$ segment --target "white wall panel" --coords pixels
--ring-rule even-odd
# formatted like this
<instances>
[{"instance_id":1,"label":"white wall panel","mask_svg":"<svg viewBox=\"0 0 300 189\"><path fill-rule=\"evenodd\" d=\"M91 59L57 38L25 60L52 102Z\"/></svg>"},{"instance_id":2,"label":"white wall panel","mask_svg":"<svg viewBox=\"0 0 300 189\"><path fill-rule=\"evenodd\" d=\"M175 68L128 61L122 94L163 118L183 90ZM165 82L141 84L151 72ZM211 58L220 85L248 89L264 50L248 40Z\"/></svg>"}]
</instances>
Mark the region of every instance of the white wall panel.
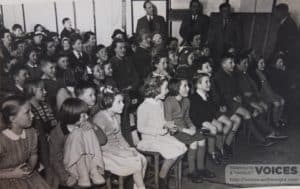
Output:
<instances>
[{"instance_id":1,"label":"white wall panel","mask_svg":"<svg viewBox=\"0 0 300 189\"><path fill-rule=\"evenodd\" d=\"M96 16L97 24L96 22L97 32L97 42L106 45L110 45L112 41L111 42L111 38L112 32L116 29L121 29L122 25L122 1L120 0L97 0L95 1L96 11Z\"/></svg>"},{"instance_id":2,"label":"white wall panel","mask_svg":"<svg viewBox=\"0 0 300 189\"><path fill-rule=\"evenodd\" d=\"M23 21L22 8L20 4L5 4L7 5L3 5L3 14L4 26L9 29L11 29L12 25L17 23L21 25L23 28L24 29Z\"/></svg>"},{"instance_id":3,"label":"white wall panel","mask_svg":"<svg viewBox=\"0 0 300 189\"><path fill-rule=\"evenodd\" d=\"M53 2L49 1L45 2L44 1L42 2L35 2L25 3L24 6L25 15L26 25L27 31L33 31L34 25L39 24L41 24L51 31L56 31L56 24L55 17L54 6Z\"/></svg>"},{"instance_id":4,"label":"white wall panel","mask_svg":"<svg viewBox=\"0 0 300 189\"><path fill-rule=\"evenodd\" d=\"M77 28L80 29L81 32L88 31L94 31L93 11L93 7L92 0L78 0L76 1L75 2L76 12Z\"/></svg>"}]
</instances>

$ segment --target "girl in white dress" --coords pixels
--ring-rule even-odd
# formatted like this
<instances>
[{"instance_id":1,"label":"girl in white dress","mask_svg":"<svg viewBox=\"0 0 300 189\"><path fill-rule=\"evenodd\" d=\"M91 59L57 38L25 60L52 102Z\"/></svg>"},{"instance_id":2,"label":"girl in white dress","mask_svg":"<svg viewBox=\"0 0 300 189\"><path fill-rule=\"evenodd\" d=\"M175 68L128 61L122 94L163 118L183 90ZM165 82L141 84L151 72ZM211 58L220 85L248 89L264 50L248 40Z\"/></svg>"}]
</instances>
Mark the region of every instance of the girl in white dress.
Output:
<instances>
[{"instance_id":1,"label":"girl in white dress","mask_svg":"<svg viewBox=\"0 0 300 189\"><path fill-rule=\"evenodd\" d=\"M138 149L145 151L159 152L164 158L164 162L160 171L160 184L161 188L168 188L167 176L169 171L172 166L187 150L185 144L181 142L171 135L172 131L175 127L174 122L167 122L164 117L164 106L162 101L168 93L168 81L159 77L155 77L147 80L144 87L144 95L145 99L143 103L138 107L137 116L137 122L138 130L142 136L142 140L138 144Z\"/></svg>"}]
</instances>

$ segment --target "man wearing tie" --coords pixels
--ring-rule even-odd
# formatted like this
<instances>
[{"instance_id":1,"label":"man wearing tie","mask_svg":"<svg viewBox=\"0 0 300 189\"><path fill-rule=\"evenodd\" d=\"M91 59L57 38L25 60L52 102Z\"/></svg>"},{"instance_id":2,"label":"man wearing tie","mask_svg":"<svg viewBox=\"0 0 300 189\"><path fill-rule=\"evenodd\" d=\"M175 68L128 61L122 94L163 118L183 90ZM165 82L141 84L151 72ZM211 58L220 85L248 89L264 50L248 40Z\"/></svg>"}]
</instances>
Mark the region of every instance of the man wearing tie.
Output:
<instances>
[{"instance_id":1,"label":"man wearing tie","mask_svg":"<svg viewBox=\"0 0 300 189\"><path fill-rule=\"evenodd\" d=\"M151 1L150 0L146 0L143 5L144 8L146 12L146 15L139 19L138 20L136 30L136 34L140 35L142 33L149 33L151 34L158 33L162 35L165 40L167 36L167 25L163 17L156 14L154 10L155 8Z\"/></svg>"},{"instance_id":2,"label":"man wearing tie","mask_svg":"<svg viewBox=\"0 0 300 189\"><path fill-rule=\"evenodd\" d=\"M230 4L226 3L223 3L219 6L220 14L211 17L211 20L208 34L208 43L212 51L214 57L217 60L223 55L226 49L233 48L236 50L238 50L242 48L242 35L241 37L242 32L240 26L238 22L233 16L231 12L231 8Z\"/></svg>"},{"instance_id":3,"label":"man wearing tie","mask_svg":"<svg viewBox=\"0 0 300 189\"><path fill-rule=\"evenodd\" d=\"M192 35L197 34L195 33L201 34L202 42L205 43L207 38L207 34L209 25L209 17L205 15L203 15L203 7L199 0L191 0L190 5L190 9L189 14L186 15L183 19L180 29L180 34L184 41L185 42L189 41Z\"/></svg>"}]
</instances>

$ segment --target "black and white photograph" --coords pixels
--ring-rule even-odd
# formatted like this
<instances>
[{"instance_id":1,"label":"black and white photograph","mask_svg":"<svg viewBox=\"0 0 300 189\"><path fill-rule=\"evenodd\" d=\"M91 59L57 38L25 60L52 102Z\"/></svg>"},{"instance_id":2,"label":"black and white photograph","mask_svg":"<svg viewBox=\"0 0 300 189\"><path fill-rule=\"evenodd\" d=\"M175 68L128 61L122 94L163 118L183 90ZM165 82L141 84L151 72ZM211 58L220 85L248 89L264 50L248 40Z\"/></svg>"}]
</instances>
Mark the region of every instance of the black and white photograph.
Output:
<instances>
[{"instance_id":1,"label":"black and white photograph","mask_svg":"<svg viewBox=\"0 0 300 189\"><path fill-rule=\"evenodd\" d=\"M240 188L257 189L300 189L300 91L300 0L0 0L0 189L236 189Z\"/></svg>"}]
</instances>

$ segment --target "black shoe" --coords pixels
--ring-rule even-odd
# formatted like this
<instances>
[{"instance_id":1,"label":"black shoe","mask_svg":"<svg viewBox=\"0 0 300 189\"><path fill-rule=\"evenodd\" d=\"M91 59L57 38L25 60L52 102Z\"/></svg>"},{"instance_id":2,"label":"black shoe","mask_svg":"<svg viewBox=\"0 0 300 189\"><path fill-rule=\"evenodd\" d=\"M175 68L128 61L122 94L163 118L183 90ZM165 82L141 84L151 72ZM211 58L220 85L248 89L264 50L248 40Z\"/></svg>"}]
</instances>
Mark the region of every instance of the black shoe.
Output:
<instances>
[{"instance_id":1,"label":"black shoe","mask_svg":"<svg viewBox=\"0 0 300 189\"><path fill-rule=\"evenodd\" d=\"M226 144L225 143L223 147L224 149L224 153L228 155L228 156L232 156L233 154L233 150L231 146Z\"/></svg>"},{"instance_id":2,"label":"black shoe","mask_svg":"<svg viewBox=\"0 0 300 189\"><path fill-rule=\"evenodd\" d=\"M260 146L267 147L271 146L275 144L276 143L269 140L265 140L265 141L257 145Z\"/></svg>"},{"instance_id":3,"label":"black shoe","mask_svg":"<svg viewBox=\"0 0 300 189\"><path fill-rule=\"evenodd\" d=\"M162 189L169 189L168 185L168 181L167 178L159 178L159 188Z\"/></svg>"},{"instance_id":4,"label":"black shoe","mask_svg":"<svg viewBox=\"0 0 300 189\"><path fill-rule=\"evenodd\" d=\"M203 181L203 179L201 175L199 175L195 170L193 173L189 173L188 175L188 179L194 183L202 183Z\"/></svg>"},{"instance_id":5,"label":"black shoe","mask_svg":"<svg viewBox=\"0 0 300 189\"><path fill-rule=\"evenodd\" d=\"M225 154L224 150L219 150L218 148L216 155L219 160L223 162L227 162L229 160L229 156L226 154Z\"/></svg>"},{"instance_id":6,"label":"black shoe","mask_svg":"<svg viewBox=\"0 0 300 189\"><path fill-rule=\"evenodd\" d=\"M216 165L221 165L221 161L219 159L216 154L209 154L208 157L210 161L211 161Z\"/></svg>"},{"instance_id":7,"label":"black shoe","mask_svg":"<svg viewBox=\"0 0 300 189\"><path fill-rule=\"evenodd\" d=\"M216 177L215 173L212 172L207 169L204 169L196 171L198 172L198 175L200 175L204 178L215 178Z\"/></svg>"}]
</instances>

